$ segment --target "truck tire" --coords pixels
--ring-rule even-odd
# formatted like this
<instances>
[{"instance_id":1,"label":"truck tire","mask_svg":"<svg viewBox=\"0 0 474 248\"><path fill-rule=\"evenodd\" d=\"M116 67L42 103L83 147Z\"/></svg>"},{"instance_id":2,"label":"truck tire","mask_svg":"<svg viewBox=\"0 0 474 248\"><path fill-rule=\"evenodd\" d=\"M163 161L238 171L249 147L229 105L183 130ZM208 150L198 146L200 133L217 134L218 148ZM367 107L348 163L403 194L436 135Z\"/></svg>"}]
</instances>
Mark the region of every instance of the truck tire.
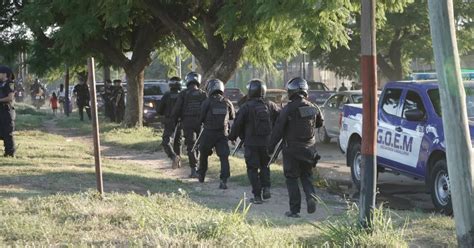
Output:
<instances>
[{"instance_id":1,"label":"truck tire","mask_svg":"<svg viewBox=\"0 0 474 248\"><path fill-rule=\"evenodd\" d=\"M353 184L356 186L356 189L360 190L361 180L361 169L360 167L362 158L361 151L361 145L360 140L356 140L351 143L347 154L347 163L351 170L351 176Z\"/></svg>"},{"instance_id":2,"label":"truck tire","mask_svg":"<svg viewBox=\"0 0 474 248\"><path fill-rule=\"evenodd\" d=\"M434 162L430 177L430 188L432 201L437 211L450 216L453 212L451 196L450 188L450 184L447 167L446 159L444 158Z\"/></svg>"},{"instance_id":3,"label":"truck tire","mask_svg":"<svg viewBox=\"0 0 474 248\"><path fill-rule=\"evenodd\" d=\"M318 129L318 138L322 143L326 144L330 143L331 139L327 133L327 132L324 126L323 126L319 128Z\"/></svg>"}]
</instances>

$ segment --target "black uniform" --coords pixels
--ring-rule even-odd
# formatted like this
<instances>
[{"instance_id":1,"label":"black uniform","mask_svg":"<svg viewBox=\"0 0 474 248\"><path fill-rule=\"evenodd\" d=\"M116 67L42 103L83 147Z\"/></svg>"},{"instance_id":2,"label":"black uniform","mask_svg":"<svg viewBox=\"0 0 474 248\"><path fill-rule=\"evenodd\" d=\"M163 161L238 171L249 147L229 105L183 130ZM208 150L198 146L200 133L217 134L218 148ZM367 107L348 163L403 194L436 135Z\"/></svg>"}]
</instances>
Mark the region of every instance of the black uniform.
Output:
<instances>
[{"instance_id":1,"label":"black uniform","mask_svg":"<svg viewBox=\"0 0 474 248\"><path fill-rule=\"evenodd\" d=\"M172 114L175 122L181 121L185 140L185 144L187 147L187 154L189 159L189 163L191 168L196 168L197 164L197 159L198 155L197 151L193 153L192 149L201 130L200 114L202 102L207 98L206 93L200 89L189 88L179 93L178 98L174 107Z\"/></svg>"},{"instance_id":2,"label":"black uniform","mask_svg":"<svg viewBox=\"0 0 474 248\"><path fill-rule=\"evenodd\" d=\"M228 138L229 120L233 120L235 116L234 108L231 102L220 94L213 94L203 102L201 109L200 122L204 124L204 128L200 142L200 161L198 173L200 175L200 179L203 181L208 168L208 157L214 147L215 147L216 153L220 160L221 166L220 179L225 182L230 176L230 169L228 157L230 155L230 151L228 143Z\"/></svg>"},{"instance_id":3,"label":"black uniform","mask_svg":"<svg viewBox=\"0 0 474 248\"><path fill-rule=\"evenodd\" d=\"M231 133L228 139L235 140L239 137L244 137L245 151L244 155L247 167L247 172L252 188L252 192L255 198L261 199L262 188L268 189L271 185L270 180L270 168L267 166L270 160L270 155L267 150L270 139L273 124L278 116L279 112L279 107L274 103L270 101L265 102L262 98L252 98L243 104L238 111L236 119L233 124Z\"/></svg>"},{"instance_id":4,"label":"black uniform","mask_svg":"<svg viewBox=\"0 0 474 248\"><path fill-rule=\"evenodd\" d=\"M124 88L120 85L118 86L114 86L113 89L113 97L112 102L114 111L115 122L120 123L122 122L124 117L125 111L125 93Z\"/></svg>"},{"instance_id":5,"label":"black uniform","mask_svg":"<svg viewBox=\"0 0 474 248\"><path fill-rule=\"evenodd\" d=\"M164 94L162 98L160 103L157 108L157 113L164 117L162 122L164 126L164 129L162 137L162 145L166 154L169 158L174 159L177 155L180 156L181 152L181 143L182 129L180 123L175 122L174 118L172 118L172 111L178 98L179 92L177 91L169 91ZM173 144L171 144L171 138L174 134Z\"/></svg>"},{"instance_id":6,"label":"black uniform","mask_svg":"<svg viewBox=\"0 0 474 248\"><path fill-rule=\"evenodd\" d=\"M315 204L312 196L315 192L312 182L312 169L316 164L319 157L316 150L315 145L316 141L315 136L316 129L322 125L322 119L318 108L298 94L292 97L290 102L282 109L274 127L270 143L269 150L273 152L279 140L283 139L283 158L284 174L286 178L286 182L289 195L289 202L291 214L297 215L300 211L301 205L301 197L297 179L300 178L307 201L313 201L312 204Z\"/></svg>"},{"instance_id":7,"label":"black uniform","mask_svg":"<svg viewBox=\"0 0 474 248\"><path fill-rule=\"evenodd\" d=\"M102 98L104 103L104 108L106 117L107 117L112 121L114 121L115 120L114 105L113 101L112 101L114 90L113 86L109 84L105 84L104 91L101 95Z\"/></svg>"},{"instance_id":8,"label":"black uniform","mask_svg":"<svg viewBox=\"0 0 474 248\"><path fill-rule=\"evenodd\" d=\"M11 102L7 103L3 102L0 102L0 136L4 142L4 156L14 156L15 150L15 146L13 137L14 125L14 118L15 114L14 109ZM0 99L8 96L9 94L14 92L15 84L11 81L0 82Z\"/></svg>"},{"instance_id":9,"label":"black uniform","mask_svg":"<svg viewBox=\"0 0 474 248\"><path fill-rule=\"evenodd\" d=\"M83 122L83 112L84 108L90 121L91 119L90 100L90 95L88 86L86 83L78 84L76 84L72 92L76 94L76 101L78 108L81 122L82 120Z\"/></svg>"}]
</instances>

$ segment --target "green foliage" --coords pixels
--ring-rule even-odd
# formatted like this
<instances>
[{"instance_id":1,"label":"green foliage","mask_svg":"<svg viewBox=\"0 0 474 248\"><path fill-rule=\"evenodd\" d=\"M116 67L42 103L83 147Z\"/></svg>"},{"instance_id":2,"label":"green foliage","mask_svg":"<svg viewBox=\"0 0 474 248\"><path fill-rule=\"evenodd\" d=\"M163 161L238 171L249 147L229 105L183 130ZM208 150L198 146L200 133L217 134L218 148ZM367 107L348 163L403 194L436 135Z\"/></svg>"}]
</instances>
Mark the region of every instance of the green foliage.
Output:
<instances>
[{"instance_id":1,"label":"green foliage","mask_svg":"<svg viewBox=\"0 0 474 248\"><path fill-rule=\"evenodd\" d=\"M329 247L408 247L408 244L404 241L405 223L401 228L397 227L392 218L401 218L394 213L380 206L380 207L373 210L373 214L372 227L368 230L361 228L356 222L358 218L358 209L354 207L346 213L343 217L338 217L335 221L329 220L320 225L315 225L321 232L321 237L325 245Z\"/></svg>"},{"instance_id":2,"label":"green foliage","mask_svg":"<svg viewBox=\"0 0 474 248\"><path fill-rule=\"evenodd\" d=\"M383 73L390 79L396 73L399 66L404 77L409 73L411 60L415 58L422 58L426 61L431 62L433 57L429 24L427 4L426 0L417 1L409 0L403 1L377 1L377 48L380 55L385 58L389 69L396 71L388 71L385 67L381 67ZM360 31L360 5L359 1L353 1L355 7L352 11L353 21L346 24L346 28L350 31L350 41L347 47L340 47L329 51L316 48L312 50L311 55L321 67L335 71L339 76L358 77L359 73ZM458 44L461 55L469 53L474 50L474 32L472 19L474 6L473 1L468 1L454 0L455 13L457 20L457 28Z\"/></svg>"}]
</instances>

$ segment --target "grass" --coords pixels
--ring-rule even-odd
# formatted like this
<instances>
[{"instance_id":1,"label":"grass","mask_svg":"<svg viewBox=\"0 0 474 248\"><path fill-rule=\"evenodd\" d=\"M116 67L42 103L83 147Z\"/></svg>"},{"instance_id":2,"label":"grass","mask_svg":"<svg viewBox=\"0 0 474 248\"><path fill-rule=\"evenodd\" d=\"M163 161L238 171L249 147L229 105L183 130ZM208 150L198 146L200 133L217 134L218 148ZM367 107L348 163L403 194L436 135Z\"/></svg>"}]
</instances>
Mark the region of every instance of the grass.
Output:
<instances>
[{"instance_id":1,"label":"grass","mask_svg":"<svg viewBox=\"0 0 474 248\"><path fill-rule=\"evenodd\" d=\"M161 132L151 127L129 128L123 128L120 124L108 122L104 116L99 116L99 122L100 126L99 128L101 136L101 142L108 145L119 146L123 148L128 149L152 152L158 151L162 149L160 145L162 140ZM69 118L60 118L56 120L56 125L61 128L67 128L71 132L77 135L92 135L92 127L91 122L88 121L80 122L74 112Z\"/></svg>"},{"instance_id":2,"label":"grass","mask_svg":"<svg viewBox=\"0 0 474 248\"><path fill-rule=\"evenodd\" d=\"M380 208L375 211L374 229L369 233L357 228L357 208L350 208L343 216L328 216L327 220L319 222L298 221L287 219L270 219L266 217L247 217L248 206L234 206L235 210L231 211L213 207L214 203L197 202L193 199L199 194L191 184L167 178L154 169L121 161L104 159L103 164L106 195L103 199L94 193L95 178L91 148L87 145L70 138L35 130L18 130L15 136L19 146L17 159L0 158L0 246L97 246L224 247L382 247L432 246L451 247L456 246L453 220L448 217L411 211L392 211ZM135 133L151 140L157 137L148 137L156 131L118 129L114 127L104 133L119 140L113 141L122 146L131 145L142 138L132 138ZM231 158L233 180L242 185L248 185L244 160L239 158ZM39 121L29 117L39 115L50 121L51 115L31 113L19 115L17 123L31 128ZM281 166L272 164L272 179L275 188L285 184ZM210 174L218 175L217 158L213 155L210 159ZM328 207L321 203L319 207Z\"/></svg>"},{"instance_id":3,"label":"grass","mask_svg":"<svg viewBox=\"0 0 474 248\"><path fill-rule=\"evenodd\" d=\"M233 212L228 213L207 208L190 200L186 194L174 194L169 195L157 194L146 196L134 194L109 194L103 199L99 199L93 192L87 192L71 195L57 195L40 198L33 198L22 201L11 199L1 201L0 232L2 236L4 245L21 246L127 246L194 247L272 247L298 246L305 245L306 233L296 235L295 231L302 231L302 227L283 227L273 226L260 222L250 222L246 220L246 209L238 208Z\"/></svg>"}]
</instances>

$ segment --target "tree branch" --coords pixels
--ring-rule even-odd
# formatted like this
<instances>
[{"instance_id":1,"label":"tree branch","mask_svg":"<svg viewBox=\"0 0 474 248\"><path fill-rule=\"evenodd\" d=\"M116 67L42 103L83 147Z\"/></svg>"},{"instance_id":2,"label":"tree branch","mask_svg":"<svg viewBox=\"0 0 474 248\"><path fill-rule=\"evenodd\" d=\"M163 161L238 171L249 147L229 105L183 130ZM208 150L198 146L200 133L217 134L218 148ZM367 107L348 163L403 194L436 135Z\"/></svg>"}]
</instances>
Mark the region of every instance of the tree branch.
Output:
<instances>
[{"instance_id":1,"label":"tree branch","mask_svg":"<svg viewBox=\"0 0 474 248\"><path fill-rule=\"evenodd\" d=\"M95 52L103 54L107 59L107 60L111 62L115 65L120 67L125 68L129 62L129 59L118 49L112 46L110 42L104 39L98 39L96 40L91 40L87 42L86 41L85 47L88 47L95 51Z\"/></svg>"},{"instance_id":2,"label":"tree branch","mask_svg":"<svg viewBox=\"0 0 474 248\"><path fill-rule=\"evenodd\" d=\"M159 18L161 22L171 30L183 43L200 62L201 66L204 68L209 68L213 65L208 64L208 49L205 48L201 41L182 23L171 18L165 10L154 1L149 0L147 2L153 15L158 18Z\"/></svg>"}]
</instances>

